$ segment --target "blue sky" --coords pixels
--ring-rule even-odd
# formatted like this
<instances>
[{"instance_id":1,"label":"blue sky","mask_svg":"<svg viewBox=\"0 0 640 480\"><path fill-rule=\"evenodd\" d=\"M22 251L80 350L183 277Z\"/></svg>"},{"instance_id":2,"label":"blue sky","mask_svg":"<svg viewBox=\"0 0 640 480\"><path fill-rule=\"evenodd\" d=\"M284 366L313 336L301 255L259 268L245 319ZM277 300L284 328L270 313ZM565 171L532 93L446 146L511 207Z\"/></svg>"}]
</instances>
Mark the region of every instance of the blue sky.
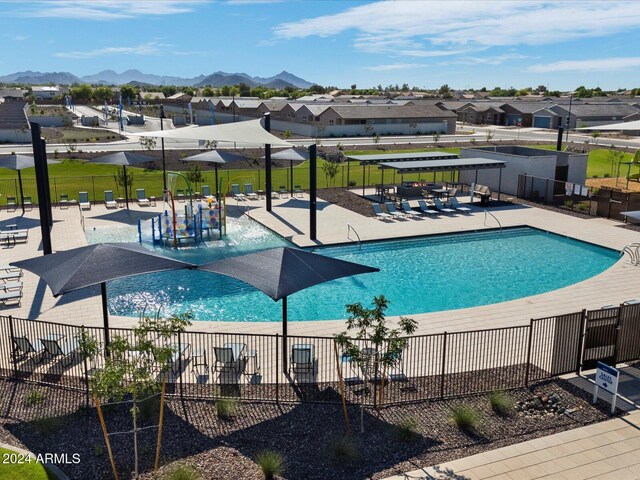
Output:
<instances>
[{"instance_id":1,"label":"blue sky","mask_svg":"<svg viewBox=\"0 0 640 480\"><path fill-rule=\"evenodd\" d=\"M455 88L547 86L551 89L571 90L581 85L611 89L640 87L640 52L640 1L455 1L388 1L384 2L233 0L150 0L126 1L94 0L0 1L1 75L23 70L46 71L68 71L80 76L110 69L120 72L134 67L146 73L191 77L216 71L241 72L265 77L286 70L311 82L327 85L368 87L406 83L423 88L436 88L446 83Z\"/></svg>"}]
</instances>

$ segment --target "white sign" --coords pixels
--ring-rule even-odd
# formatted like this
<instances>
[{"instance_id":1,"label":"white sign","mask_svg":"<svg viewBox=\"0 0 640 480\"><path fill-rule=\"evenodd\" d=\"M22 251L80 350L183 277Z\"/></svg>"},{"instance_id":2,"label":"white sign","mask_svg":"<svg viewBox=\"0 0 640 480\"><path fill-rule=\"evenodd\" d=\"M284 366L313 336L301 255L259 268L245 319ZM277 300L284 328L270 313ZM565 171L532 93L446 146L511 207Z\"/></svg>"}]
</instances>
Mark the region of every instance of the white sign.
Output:
<instances>
[{"instance_id":1,"label":"white sign","mask_svg":"<svg viewBox=\"0 0 640 480\"><path fill-rule=\"evenodd\" d=\"M615 411L615 408L617 396L619 374L619 370L601 362L597 362L597 367L595 379L595 386L594 390L593 403L597 402L598 389L602 388L613 395L611 410L612 415Z\"/></svg>"}]
</instances>

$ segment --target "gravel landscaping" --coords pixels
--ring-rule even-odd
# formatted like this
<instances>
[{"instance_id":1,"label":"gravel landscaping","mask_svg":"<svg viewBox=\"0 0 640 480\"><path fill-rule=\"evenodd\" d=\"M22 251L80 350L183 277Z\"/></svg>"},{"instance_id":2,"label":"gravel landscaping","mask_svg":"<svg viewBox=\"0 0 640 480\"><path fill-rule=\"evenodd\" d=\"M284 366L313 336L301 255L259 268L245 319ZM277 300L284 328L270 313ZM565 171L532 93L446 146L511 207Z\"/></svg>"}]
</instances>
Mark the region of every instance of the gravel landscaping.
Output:
<instances>
[{"instance_id":1,"label":"gravel landscaping","mask_svg":"<svg viewBox=\"0 0 640 480\"><path fill-rule=\"evenodd\" d=\"M259 479L263 476L254 460L260 451L275 450L284 456L285 471L280 479L378 479L402 472L439 463L607 419L608 404L590 405L590 395L561 380L553 380L506 392L513 406L507 416L495 413L490 404L488 395L478 395L384 407L379 416L373 408L364 411L365 433L359 431L359 406L350 404L351 436L344 440L345 425L341 404L297 403L293 404L257 403L239 403L227 409L231 412L221 418L214 401L167 399L160 472L152 471L157 431L154 427L139 433L140 469L145 480L161 479L178 465L185 464L197 471L203 479ZM40 453L79 453L82 461L76 465L59 465L73 479L102 479L113 478L96 410L85 406L85 393L0 379L0 441ZM133 443L131 435L116 435L111 438L121 478L130 478L133 467ZM110 431L129 431L132 427L128 405L105 407L105 420ZM477 428L462 431L451 421L451 411L457 407L470 407L479 421ZM156 413L152 407L142 409L142 427L156 422ZM537 414L522 414L523 405ZM552 410L541 412L550 401Z\"/></svg>"}]
</instances>

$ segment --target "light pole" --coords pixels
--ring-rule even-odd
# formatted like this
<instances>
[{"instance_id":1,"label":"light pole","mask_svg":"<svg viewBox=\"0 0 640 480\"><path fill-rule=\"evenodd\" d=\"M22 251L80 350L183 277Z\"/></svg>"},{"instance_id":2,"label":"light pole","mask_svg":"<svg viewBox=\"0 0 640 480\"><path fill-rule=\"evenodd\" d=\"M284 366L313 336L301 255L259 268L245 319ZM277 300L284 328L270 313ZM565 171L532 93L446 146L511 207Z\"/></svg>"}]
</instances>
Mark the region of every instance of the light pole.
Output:
<instances>
[{"instance_id":1,"label":"light pole","mask_svg":"<svg viewBox=\"0 0 640 480\"><path fill-rule=\"evenodd\" d=\"M163 176L163 194L167 190L166 177L165 151L164 138L165 137L161 137L162 158ZM162 104L160 106L160 113L161 131L163 131L163 119L167 117L165 117L164 108Z\"/></svg>"}]
</instances>

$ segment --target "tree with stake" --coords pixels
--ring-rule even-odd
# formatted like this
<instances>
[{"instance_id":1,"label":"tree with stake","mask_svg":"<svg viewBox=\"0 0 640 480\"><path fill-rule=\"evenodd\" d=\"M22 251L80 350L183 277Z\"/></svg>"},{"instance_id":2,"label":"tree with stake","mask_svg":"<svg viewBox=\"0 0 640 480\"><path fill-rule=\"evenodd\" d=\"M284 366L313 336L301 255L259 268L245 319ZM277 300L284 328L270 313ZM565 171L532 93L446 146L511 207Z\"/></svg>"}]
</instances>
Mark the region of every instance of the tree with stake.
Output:
<instances>
[{"instance_id":1,"label":"tree with stake","mask_svg":"<svg viewBox=\"0 0 640 480\"><path fill-rule=\"evenodd\" d=\"M417 329L417 322L411 318L401 317L398 323L398 328L390 329L386 324L385 313L390 302L381 294L373 299L373 308L365 308L361 303L349 304L346 309L349 316L346 323L347 331L341 333L335 337L335 341L342 350L342 355L359 368L364 377L364 384L367 385L370 379L377 380L380 370L384 374L388 368L392 368L402 357L403 351L407 345L407 340L400 335L410 336ZM364 395L362 395L360 416L361 432L364 433ZM350 331L355 332L355 337L348 336ZM384 375L382 381L382 389L384 385Z\"/></svg>"}]
</instances>

